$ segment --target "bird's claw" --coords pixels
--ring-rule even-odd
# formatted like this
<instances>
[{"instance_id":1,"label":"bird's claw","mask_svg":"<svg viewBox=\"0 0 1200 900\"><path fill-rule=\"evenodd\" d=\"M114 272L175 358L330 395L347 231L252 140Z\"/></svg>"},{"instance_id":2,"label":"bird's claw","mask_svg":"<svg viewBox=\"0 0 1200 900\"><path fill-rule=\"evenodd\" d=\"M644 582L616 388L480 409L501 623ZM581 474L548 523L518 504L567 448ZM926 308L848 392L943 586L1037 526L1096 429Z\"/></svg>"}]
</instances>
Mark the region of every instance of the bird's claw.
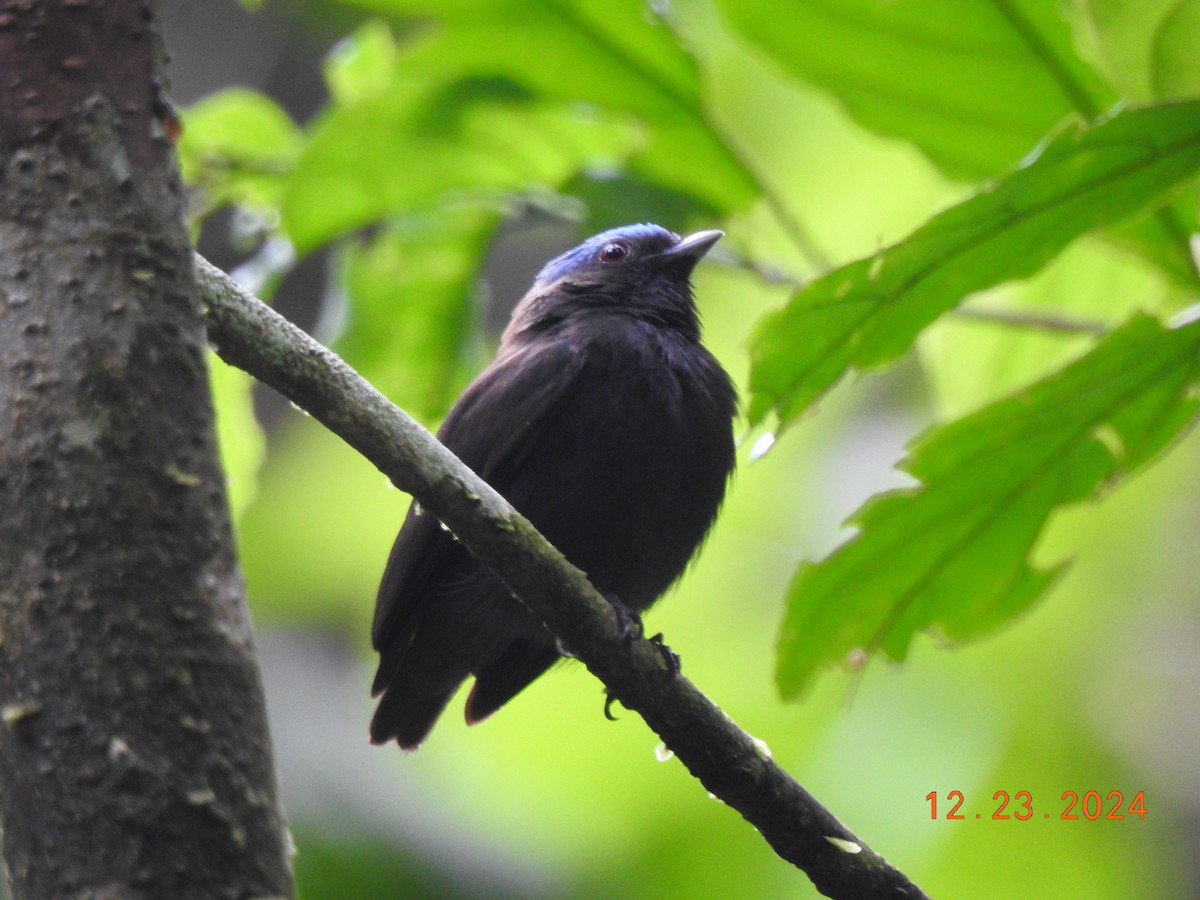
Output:
<instances>
[{"instance_id":1,"label":"bird's claw","mask_svg":"<svg viewBox=\"0 0 1200 900\"><path fill-rule=\"evenodd\" d=\"M611 692L606 692L606 698L604 708L604 716L609 721L617 721L619 718L612 714L611 709L612 704L618 700Z\"/></svg>"},{"instance_id":2,"label":"bird's claw","mask_svg":"<svg viewBox=\"0 0 1200 900\"><path fill-rule=\"evenodd\" d=\"M665 644L662 633L660 632L649 638L649 642L654 645L660 654L667 668L667 674L669 679L673 679L681 673L681 660L678 654Z\"/></svg>"},{"instance_id":3,"label":"bird's claw","mask_svg":"<svg viewBox=\"0 0 1200 900\"><path fill-rule=\"evenodd\" d=\"M640 638L644 633L644 626L641 616L628 608L617 599L609 599L617 619L618 627L622 639L628 646L636 638Z\"/></svg>"},{"instance_id":4,"label":"bird's claw","mask_svg":"<svg viewBox=\"0 0 1200 900\"><path fill-rule=\"evenodd\" d=\"M668 679L673 679L681 673L681 661L679 655L672 650L664 641L663 634L660 632L649 638L649 642L657 649L666 666ZM618 717L611 713L611 708L614 702L618 702L618 698L610 691L606 690L606 696L603 713L606 719L610 721L617 721ZM633 636L632 628L628 632L623 628L622 630L626 640L632 640ZM641 620L637 617L637 623L640 629ZM621 610L623 608L615 605L615 609ZM620 611L617 617L621 617Z\"/></svg>"}]
</instances>

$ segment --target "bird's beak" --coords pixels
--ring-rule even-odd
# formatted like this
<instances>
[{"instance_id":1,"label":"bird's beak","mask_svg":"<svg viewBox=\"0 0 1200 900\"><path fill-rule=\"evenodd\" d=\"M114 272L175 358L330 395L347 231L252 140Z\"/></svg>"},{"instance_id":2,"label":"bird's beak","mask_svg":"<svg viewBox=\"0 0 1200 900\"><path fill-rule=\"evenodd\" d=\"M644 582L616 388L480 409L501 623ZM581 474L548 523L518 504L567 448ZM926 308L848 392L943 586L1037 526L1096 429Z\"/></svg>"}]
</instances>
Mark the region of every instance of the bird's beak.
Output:
<instances>
[{"instance_id":1,"label":"bird's beak","mask_svg":"<svg viewBox=\"0 0 1200 900\"><path fill-rule=\"evenodd\" d=\"M672 247L662 253L662 257L677 259L689 259L694 263L701 259L724 234L721 230L714 229L696 232L683 238Z\"/></svg>"}]
</instances>

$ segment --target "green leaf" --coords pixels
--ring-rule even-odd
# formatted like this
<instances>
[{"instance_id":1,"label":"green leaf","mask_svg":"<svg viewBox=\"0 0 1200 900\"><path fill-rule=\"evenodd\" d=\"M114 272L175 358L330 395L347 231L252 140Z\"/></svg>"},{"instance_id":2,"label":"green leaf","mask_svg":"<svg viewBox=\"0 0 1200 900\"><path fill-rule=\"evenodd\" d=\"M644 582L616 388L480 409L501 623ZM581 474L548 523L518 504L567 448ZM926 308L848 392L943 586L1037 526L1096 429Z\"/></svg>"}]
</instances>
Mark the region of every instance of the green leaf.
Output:
<instances>
[{"instance_id":1,"label":"green leaf","mask_svg":"<svg viewBox=\"0 0 1200 900\"><path fill-rule=\"evenodd\" d=\"M1047 377L1094 345L1098 334L1025 327L996 327L966 316L945 316L923 332L918 347L922 373L942 417L949 420L976 409L1036 380ZM1048 316L1068 323L1087 324L1110 330L1137 312L1167 316L1176 308L1167 295L1162 277L1148 266L1139 265L1094 238L1082 238L1031 278L974 295L964 309L996 311L1019 317Z\"/></svg>"},{"instance_id":2,"label":"green leaf","mask_svg":"<svg viewBox=\"0 0 1200 900\"><path fill-rule=\"evenodd\" d=\"M639 0L616 0L603 4L548 0L497 0L446 5L439 2L396 3L360 2L374 11L435 16L438 23L426 40L413 42L405 54L409 64L433 81L450 82L471 75L503 76L544 97L595 103L602 107L625 109L647 116L671 115L683 108L695 109L700 97L693 61L662 22L653 17Z\"/></svg>"},{"instance_id":3,"label":"green leaf","mask_svg":"<svg viewBox=\"0 0 1200 900\"><path fill-rule=\"evenodd\" d=\"M473 292L478 268L500 217L492 209L478 207L442 207L434 212L407 216L392 221L366 244L347 245L342 252L344 280L351 302L347 327L334 348L395 402L429 422L440 417L465 381L467 370L476 368L467 350L467 338L474 334L475 313Z\"/></svg>"},{"instance_id":4,"label":"green leaf","mask_svg":"<svg viewBox=\"0 0 1200 900\"><path fill-rule=\"evenodd\" d=\"M1194 292L1200 285L1200 274L1188 239L1200 229L1200 186L1193 182L1190 188L1158 210L1156 215L1106 230L1103 236L1112 245L1131 251L1157 266L1188 292Z\"/></svg>"},{"instance_id":5,"label":"green leaf","mask_svg":"<svg viewBox=\"0 0 1200 900\"><path fill-rule=\"evenodd\" d=\"M282 108L264 95L245 89L229 89L207 97L185 110L182 117L184 128L179 147L181 168L186 182L203 190L207 195L210 207L236 203L262 209L277 206L282 196L287 179L303 144L303 135Z\"/></svg>"},{"instance_id":6,"label":"green leaf","mask_svg":"<svg viewBox=\"0 0 1200 900\"><path fill-rule=\"evenodd\" d=\"M1200 94L1200 64L1197 60L1197 48L1200 44L1200 0L1178 0L1170 12L1163 20L1155 35L1152 62L1152 78L1156 95L1160 97L1186 97Z\"/></svg>"},{"instance_id":7,"label":"green leaf","mask_svg":"<svg viewBox=\"0 0 1200 900\"><path fill-rule=\"evenodd\" d=\"M424 57L411 47L398 54L388 34L377 25L367 25L345 44L329 65L329 77L338 101L320 118L297 164L283 203L283 222L290 237L302 253L346 231L394 215L427 208L452 196L498 197L505 192L534 192L556 187L579 171L590 167L613 168L631 149L636 136L628 125L573 105L543 103L513 82L498 78L472 77L467 72L445 73L446 81L419 65Z\"/></svg>"},{"instance_id":8,"label":"green leaf","mask_svg":"<svg viewBox=\"0 0 1200 900\"><path fill-rule=\"evenodd\" d=\"M602 173L595 175L583 174L563 185L563 193L582 202L586 210L580 231L587 234L597 233L606 229L646 219L648 210L653 210L654 221L677 223L684 223L696 221L712 221L720 217L722 212L694 195L671 189L658 182L635 176L608 175Z\"/></svg>"},{"instance_id":9,"label":"green leaf","mask_svg":"<svg viewBox=\"0 0 1200 900\"><path fill-rule=\"evenodd\" d=\"M371 21L362 26L351 36L335 45L325 65L325 77L334 102L347 104L394 89L400 53L389 27L381 21Z\"/></svg>"},{"instance_id":10,"label":"green leaf","mask_svg":"<svg viewBox=\"0 0 1200 900\"><path fill-rule=\"evenodd\" d=\"M1120 99L1119 87L1136 100L1185 96L1200 74L1193 51L1197 0L1072 0L1069 10L1043 0L1008 0L972 4L949 0L906 0L884 3L873 0L723 0L724 12L735 27L787 74L813 83L835 95L859 123L881 134L910 141L947 174L971 178L987 177L1015 163L1071 114L1093 119ZM1112 235L1114 242L1149 259L1182 284L1194 289L1199 279L1189 256L1187 234L1196 223L1195 206L1164 209L1159 216ZM1157 80L1170 79L1171 91L1150 91L1151 67ZM1106 84L1089 65L1095 64L1110 77ZM784 15L789 27L778 27Z\"/></svg>"},{"instance_id":11,"label":"green leaf","mask_svg":"<svg viewBox=\"0 0 1200 900\"><path fill-rule=\"evenodd\" d=\"M1193 51L1200 38L1200 0L1072 0L1069 7L1081 53L1127 98L1135 103L1200 95L1200 60ZM1194 291L1199 277L1189 250L1188 236L1197 230L1197 196L1193 194L1189 202L1176 201L1150 219L1112 231L1108 236L1116 245L1130 249L1159 266L1180 284Z\"/></svg>"},{"instance_id":12,"label":"green leaf","mask_svg":"<svg viewBox=\"0 0 1200 900\"><path fill-rule=\"evenodd\" d=\"M629 143L629 132L613 123L566 108L489 98L464 106L444 95L423 106L399 94L387 94L332 111L324 120L301 157L284 202L284 225L301 253L350 229L396 214L432 206L453 193L498 198L504 192L534 192L560 184L580 169L592 165L610 165ZM458 106L457 120L447 124L435 123L442 109ZM485 91L481 85L472 85L467 92Z\"/></svg>"},{"instance_id":13,"label":"green leaf","mask_svg":"<svg viewBox=\"0 0 1200 900\"><path fill-rule=\"evenodd\" d=\"M774 408L782 428L797 418L850 369L867 370L896 360L909 348L923 327L971 293L1009 280L1029 276L1081 234L1128 218L1163 199L1171 189L1200 169L1200 100L1127 110L1092 128L1075 127L1055 137L1036 158L958 205L940 213L900 243L834 271L802 288L784 308L763 318L752 339L750 420L757 424Z\"/></svg>"},{"instance_id":14,"label":"green leaf","mask_svg":"<svg viewBox=\"0 0 1200 900\"><path fill-rule=\"evenodd\" d=\"M1150 317L1138 316L1063 371L961 420L928 433L916 442L902 467L922 484L875 499L852 519L860 533L822 562L801 567L791 585L780 642L777 681L783 695L792 699L808 687L817 671L860 649L883 652L893 660L904 660L916 632L930 629L955 642L981 636L1029 607L1064 568L1034 568L1028 558L1051 513L1064 506L1098 498L1180 435L1200 410L1200 321L1168 330Z\"/></svg>"},{"instance_id":15,"label":"green leaf","mask_svg":"<svg viewBox=\"0 0 1200 900\"><path fill-rule=\"evenodd\" d=\"M1180 7L1195 0L1070 0L1068 7L1079 41L1079 50L1129 101L1142 102L1165 98L1154 88L1161 63L1156 60L1162 41L1167 38L1166 21Z\"/></svg>"},{"instance_id":16,"label":"green leaf","mask_svg":"<svg viewBox=\"0 0 1200 900\"><path fill-rule=\"evenodd\" d=\"M1200 57L1193 51L1200 38L1200 0L1072 0L1070 7L1081 51L1125 97L1137 102L1159 99L1184 98L1200 94ZM1188 235L1197 230L1197 197L1194 193L1189 202L1176 202L1152 219L1110 233L1111 240L1153 261L1181 284L1195 290L1198 276L1188 248Z\"/></svg>"},{"instance_id":17,"label":"green leaf","mask_svg":"<svg viewBox=\"0 0 1200 900\"><path fill-rule=\"evenodd\" d=\"M729 145L708 111L696 62L663 18L642 0L611 0L602 4L583 0L501 0L494 2L389 2L385 0L354 0L356 4L384 14L437 17L426 38L406 46L404 69L443 83L467 77L503 78L519 85L538 98L591 105L608 113L633 116L640 127L641 143L629 166L634 172L725 210L744 207L760 193L757 181Z\"/></svg>"},{"instance_id":18,"label":"green leaf","mask_svg":"<svg viewBox=\"0 0 1200 900\"><path fill-rule=\"evenodd\" d=\"M882 2L871 0L722 0L721 7L730 22L786 72L828 90L868 129L912 142L947 173L971 177L988 176L1018 161L1051 129L1073 112L1092 118L1117 99L1075 54L1070 29L1055 5L1044 0L1010 0L966 4L958 0Z\"/></svg>"}]
</instances>

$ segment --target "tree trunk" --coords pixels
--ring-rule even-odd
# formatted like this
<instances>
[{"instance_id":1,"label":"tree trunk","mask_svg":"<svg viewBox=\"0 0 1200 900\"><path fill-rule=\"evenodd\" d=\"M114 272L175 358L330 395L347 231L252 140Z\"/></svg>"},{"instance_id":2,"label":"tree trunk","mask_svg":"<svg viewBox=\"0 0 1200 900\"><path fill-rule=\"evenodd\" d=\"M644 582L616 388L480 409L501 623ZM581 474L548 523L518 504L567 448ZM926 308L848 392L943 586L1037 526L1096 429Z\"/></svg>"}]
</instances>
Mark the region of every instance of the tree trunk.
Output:
<instances>
[{"instance_id":1,"label":"tree trunk","mask_svg":"<svg viewBox=\"0 0 1200 900\"><path fill-rule=\"evenodd\" d=\"M205 362L205 341L183 217L183 194L168 138L170 114L161 97L162 48L155 3L124 0L9 0L0 4L0 826L14 898L234 898L291 895L291 882L260 683L215 445Z\"/></svg>"}]
</instances>

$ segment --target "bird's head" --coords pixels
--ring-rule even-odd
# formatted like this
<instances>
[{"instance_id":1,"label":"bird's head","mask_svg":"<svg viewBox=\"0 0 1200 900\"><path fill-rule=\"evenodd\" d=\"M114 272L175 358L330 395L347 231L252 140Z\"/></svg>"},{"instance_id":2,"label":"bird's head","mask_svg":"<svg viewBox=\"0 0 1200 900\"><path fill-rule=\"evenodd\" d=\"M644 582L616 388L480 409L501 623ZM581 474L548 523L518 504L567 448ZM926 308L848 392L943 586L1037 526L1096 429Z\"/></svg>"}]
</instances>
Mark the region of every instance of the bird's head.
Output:
<instances>
[{"instance_id":1,"label":"bird's head","mask_svg":"<svg viewBox=\"0 0 1200 900\"><path fill-rule=\"evenodd\" d=\"M580 312L602 309L618 312L677 329L693 340L699 339L699 323L689 280L695 265L724 234L718 230L699 231L684 238L655 224L637 224L611 229L594 236L545 264L529 292L515 312L505 338L530 330L541 330Z\"/></svg>"}]
</instances>

